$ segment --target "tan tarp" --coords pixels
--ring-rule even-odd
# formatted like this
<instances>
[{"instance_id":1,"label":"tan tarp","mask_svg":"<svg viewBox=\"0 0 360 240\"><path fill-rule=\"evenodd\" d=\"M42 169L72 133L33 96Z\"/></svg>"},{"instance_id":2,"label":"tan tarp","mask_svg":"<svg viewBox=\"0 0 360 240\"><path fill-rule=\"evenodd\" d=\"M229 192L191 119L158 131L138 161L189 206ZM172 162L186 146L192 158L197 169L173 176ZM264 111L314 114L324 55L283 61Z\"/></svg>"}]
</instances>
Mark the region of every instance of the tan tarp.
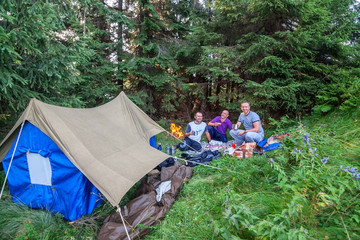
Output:
<instances>
[{"instance_id":1,"label":"tan tarp","mask_svg":"<svg viewBox=\"0 0 360 240\"><path fill-rule=\"evenodd\" d=\"M97 187L113 206L117 205L128 190L145 175L169 156L149 145L149 138L165 130L149 117L121 92L117 97L108 103L94 108L78 109L56 106L44 103L36 99L32 99L18 121L0 145L0 162L5 157L14 141L22 123L26 120L36 126L54 141L57 145L77 168Z\"/></svg>"}]
</instances>

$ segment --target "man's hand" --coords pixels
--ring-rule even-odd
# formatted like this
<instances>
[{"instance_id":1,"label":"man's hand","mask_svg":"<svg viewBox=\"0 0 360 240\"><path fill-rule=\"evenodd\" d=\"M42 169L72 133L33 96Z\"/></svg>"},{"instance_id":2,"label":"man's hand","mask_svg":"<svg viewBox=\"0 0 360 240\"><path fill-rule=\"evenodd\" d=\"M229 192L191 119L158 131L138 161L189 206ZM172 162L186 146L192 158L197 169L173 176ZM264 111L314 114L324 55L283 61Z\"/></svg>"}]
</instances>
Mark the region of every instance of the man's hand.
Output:
<instances>
[{"instance_id":1,"label":"man's hand","mask_svg":"<svg viewBox=\"0 0 360 240\"><path fill-rule=\"evenodd\" d=\"M238 132L238 136L239 134L240 136L247 133L246 130L241 130Z\"/></svg>"},{"instance_id":2,"label":"man's hand","mask_svg":"<svg viewBox=\"0 0 360 240\"><path fill-rule=\"evenodd\" d=\"M234 129L238 129L241 125L241 122L237 122L234 127L236 128Z\"/></svg>"},{"instance_id":3,"label":"man's hand","mask_svg":"<svg viewBox=\"0 0 360 240\"><path fill-rule=\"evenodd\" d=\"M194 135L194 132L192 130L190 132L186 132L184 135L186 136L184 137L189 137L190 135Z\"/></svg>"},{"instance_id":4,"label":"man's hand","mask_svg":"<svg viewBox=\"0 0 360 240\"><path fill-rule=\"evenodd\" d=\"M210 122L209 121L208 126L210 126L216 127L222 124L221 122Z\"/></svg>"}]
</instances>

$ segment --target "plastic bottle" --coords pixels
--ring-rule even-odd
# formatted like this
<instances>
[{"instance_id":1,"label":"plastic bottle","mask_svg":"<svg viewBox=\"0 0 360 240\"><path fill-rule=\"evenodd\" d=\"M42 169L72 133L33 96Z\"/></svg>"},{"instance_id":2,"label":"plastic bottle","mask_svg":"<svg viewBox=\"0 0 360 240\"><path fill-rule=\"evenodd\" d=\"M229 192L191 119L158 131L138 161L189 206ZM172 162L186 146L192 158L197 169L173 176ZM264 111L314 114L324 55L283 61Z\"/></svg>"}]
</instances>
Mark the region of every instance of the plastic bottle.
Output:
<instances>
[{"instance_id":1,"label":"plastic bottle","mask_svg":"<svg viewBox=\"0 0 360 240\"><path fill-rule=\"evenodd\" d=\"M176 151L176 147L174 146L172 146L171 149L171 155L175 155Z\"/></svg>"},{"instance_id":2,"label":"plastic bottle","mask_svg":"<svg viewBox=\"0 0 360 240\"><path fill-rule=\"evenodd\" d=\"M166 153L169 155L171 155L171 149L168 145L167 143L166 146Z\"/></svg>"},{"instance_id":3,"label":"plastic bottle","mask_svg":"<svg viewBox=\"0 0 360 240\"><path fill-rule=\"evenodd\" d=\"M157 149L161 151L162 150L162 146L161 143L158 143L158 145Z\"/></svg>"}]
</instances>

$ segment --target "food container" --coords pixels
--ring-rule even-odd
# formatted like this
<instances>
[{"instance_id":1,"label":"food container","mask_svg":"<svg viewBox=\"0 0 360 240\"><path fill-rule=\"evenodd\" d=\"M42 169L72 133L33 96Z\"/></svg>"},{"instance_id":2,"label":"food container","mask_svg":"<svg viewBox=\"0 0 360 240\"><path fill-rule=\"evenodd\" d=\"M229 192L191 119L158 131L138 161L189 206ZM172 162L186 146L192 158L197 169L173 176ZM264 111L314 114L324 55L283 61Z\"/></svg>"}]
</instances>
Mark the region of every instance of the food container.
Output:
<instances>
[{"instance_id":1,"label":"food container","mask_svg":"<svg viewBox=\"0 0 360 240\"><path fill-rule=\"evenodd\" d=\"M240 158L243 158L243 154L244 155L242 150L238 149L233 152L233 156Z\"/></svg>"}]
</instances>

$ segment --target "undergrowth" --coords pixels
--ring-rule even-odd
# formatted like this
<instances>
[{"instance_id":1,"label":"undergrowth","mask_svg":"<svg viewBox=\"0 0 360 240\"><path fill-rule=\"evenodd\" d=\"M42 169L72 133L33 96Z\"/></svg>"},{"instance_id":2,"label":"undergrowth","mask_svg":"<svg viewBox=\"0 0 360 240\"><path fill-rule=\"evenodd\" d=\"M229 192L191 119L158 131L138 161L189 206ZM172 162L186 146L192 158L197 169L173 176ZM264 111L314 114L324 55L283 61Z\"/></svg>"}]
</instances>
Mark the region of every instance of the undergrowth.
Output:
<instances>
[{"instance_id":1,"label":"undergrowth","mask_svg":"<svg viewBox=\"0 0 360 240\"><path fill-rule=\"evenodd\" d=\"M291 121L284 117L281 122L273 120L274 125L273 134L282 136L283 140L280 149L255 156L248 159L236 159L232 157L225 157L213 161L212 165L223 169L222 171L200 166L195 168L194 175L190 182L186 184L177 200L162 223L155 230L144 239L329 239L360 239L360 204L358 200L360 196L360 126L358 121L359 111L351 114L334 113L324 117L314 116L302 121Z\"/></svg>"},{"instance_id":2,"label":"undergrowth","mask_svg":"<svg viewBox=\"0 0 360 240\"><path fill-rule=\"evenodd\" d=\"M143 239L360 239L360 162L360 111L355 111L351 113L335 112L325 116L314 116L295 121L284 118L279 121L272 120L273 130L267 131L267 135L281 135L283 139L279 149L245 159L239 159L227 156L215 160L210 164L222 170L200 166L194 167L194 174L190 181L185 183L174 204L161 223L151 228L153 230ZM95 239L105 217L114 210L106 201L92 214L72 223L62 220L61 216L52 215L45 211L33 210L13 204L10 200L9 192L5 191L0 207L0 239ZM157 135L157 141L174 146L178 141L174 139L169 140L167 134ZM123 200L123 205L134 196L135 187ZM1 174L1 183L4 178Z\"/></svg>"}]
</instances>

